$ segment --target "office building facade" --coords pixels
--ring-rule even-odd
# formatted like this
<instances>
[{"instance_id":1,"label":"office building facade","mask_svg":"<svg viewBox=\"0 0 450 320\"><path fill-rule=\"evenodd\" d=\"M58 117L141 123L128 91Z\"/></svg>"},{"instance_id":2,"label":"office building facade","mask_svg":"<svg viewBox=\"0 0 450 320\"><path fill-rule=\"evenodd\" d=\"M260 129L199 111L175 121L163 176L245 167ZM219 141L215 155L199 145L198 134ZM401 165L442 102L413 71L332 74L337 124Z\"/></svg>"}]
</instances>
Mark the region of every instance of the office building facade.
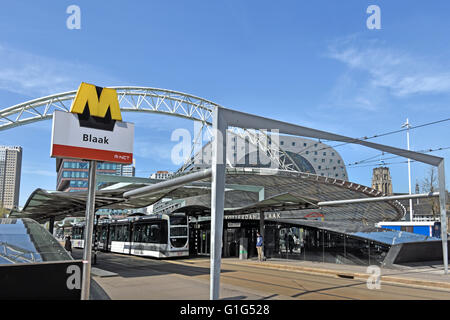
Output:
<instances>
[{"instance_id":1,"label":"office building facade","mask_svg":"<svg viewBox=\"0 0 450 320\"><path fill-rule=\"evenodd\" d=\"M73 159L56 159L57 183L56 191L73 192L88 191L89 162ZM129 176L134 176L135 172L135 168L134 163L130 165L124 165L116 163L106 163L97 163L97 174L104 175ZM97 214L102 215L116 215L127 214L129 210L99 209ZM97 188L100 189L104 183L97 181Z\"/></svg>"},{"instance_id":2,"label":"office building facade","mask_svg":"<svg viewBox=\"0 0 450 320\"><path fill-rule=\"evenodd\" d=\"M173 174L173 172L165 171L157 171L157 172L152 174L150 177L152 179L165 180L171 178L171 177Z\"/></svg>"},{"instance_id":3,"label":"office building facade","mask_svg":"<svg viewBox=\"0 0 450 320\"><path fill-rule=\"evenodd\" d=\"M57 159L57 169L56 167L57 175L57 183L56 190L67 192L85 191L88 189L89 163L85 161L70 159ZM109 163L97 163L97 174L104 175L119 175L122 171L121 164ZM97 183L97 187L101 187L101 182Z\"/></svg>"}]
</instances>

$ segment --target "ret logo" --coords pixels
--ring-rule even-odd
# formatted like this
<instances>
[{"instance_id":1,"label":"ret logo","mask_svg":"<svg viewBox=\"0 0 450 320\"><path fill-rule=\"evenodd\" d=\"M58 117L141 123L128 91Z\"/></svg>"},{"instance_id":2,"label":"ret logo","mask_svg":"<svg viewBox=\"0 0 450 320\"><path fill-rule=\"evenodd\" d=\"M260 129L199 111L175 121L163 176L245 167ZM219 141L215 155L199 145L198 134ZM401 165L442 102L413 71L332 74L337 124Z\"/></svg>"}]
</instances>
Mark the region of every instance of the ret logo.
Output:
<instances>
[{"instance_id":1,"label":"ret logo","mask_svg":"<svg viewBox=\"0 0 450 320\"><path fill-rule=\"evenodd\" d=\"M78 114L80 126L90 128L104 130L113 131L116 120L122 121L119 103L116 90L109 88L104 88L83 82L80 85L69 112Z\"/></svg>"}]
</instances>

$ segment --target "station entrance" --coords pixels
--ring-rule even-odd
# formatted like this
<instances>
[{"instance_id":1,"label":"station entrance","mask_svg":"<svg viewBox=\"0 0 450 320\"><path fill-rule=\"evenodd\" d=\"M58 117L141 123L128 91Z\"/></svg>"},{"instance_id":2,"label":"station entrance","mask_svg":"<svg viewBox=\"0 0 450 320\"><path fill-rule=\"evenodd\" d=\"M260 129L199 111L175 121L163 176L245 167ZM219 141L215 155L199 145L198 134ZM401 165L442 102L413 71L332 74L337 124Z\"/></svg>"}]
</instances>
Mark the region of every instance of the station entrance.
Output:
<instances>
[{"instance_id":1,"label":"station entrance","mask_svg":"<svg viewBox=\"0 0 450 320\"><path fill-rule=\"evenodd\" d=\"M301 224L282 221L266 220L264 224L264 258L289 259L332 263L360 265L381 265L391 245L364 237L362 232L359 236L353 235L345 230L344 226L339 230L324 229L305 221ZM225 219L223 226L222 258L232 257L244 259L253 259L257 258L256 243L256 235L259 230L260 220L237 220ZM191 223L189 228L190 238L190 256L210 256L210 220Z\"/></svg>"},{"instance_id":2,"label":"station entrance","mask_svg":"<svg viewBox=\"0 0 450 320\"><path fill-rule=\"evenodd\" d=\"M222 257L239 257L240 251L244 250L246 258L249 258L257 256L256 247L256 234L259 229L259 221L226 220L224 223L223 236ZM194 256L199 255L210 255L210 230L211 226L210 221L190 223L189 237L190 241L189 245L190 251L190 255Z\"/></svg>"}]
</instances>

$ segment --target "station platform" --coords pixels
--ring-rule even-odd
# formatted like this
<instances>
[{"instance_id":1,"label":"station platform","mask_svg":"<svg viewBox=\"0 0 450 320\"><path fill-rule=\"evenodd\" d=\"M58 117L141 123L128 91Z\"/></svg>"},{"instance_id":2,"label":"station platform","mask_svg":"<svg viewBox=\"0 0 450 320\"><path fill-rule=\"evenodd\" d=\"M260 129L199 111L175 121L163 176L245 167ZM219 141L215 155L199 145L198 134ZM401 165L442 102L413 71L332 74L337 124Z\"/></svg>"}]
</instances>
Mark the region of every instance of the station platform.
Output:
<instances>
[{"instance_id":1,"label":"station platform","mask_svg":"<svg viewBox=\"0 0 450 320\"><path fill-rule=\"evenodd\" d=\"M450 299L450 275L444 275L443 268L439 264L425 265L409 265L397 266L393 269L381 268L381 287L378 291L368 289L367 280L371 274L367 272L367 266L343 265L326 263L279 259L271 259L260 263L254 259L242 260L234 258L222 258L221 275L220 298L226 300L288 300L297 299L320 300L387 300L412 299L416 300L435 299ZM129 300L209 300L209 290L210 262L209 257L195 257L164 260L100 252L97 258L97 264L93 266L93 278L112 299ZM74 255L82 254L81 250L74 250Z\"/></svg>"},{"instance_id":2,"label":"station platform","mask_svg":"<svg viewBox=\"0 0 450 320\"><path fill-rule=\"evenodd\" d=\"M374 274L367 270L369 266L349 265L307 261L279 259L272 259L260 262L255 259L242 260L236 259L223 259L223 264L231 264L244 265L262 268L290 271L336 277L366 280ZM442 261L424 263L415 263L400 265L394 265L390 268L384 268L380 267L380 281L387 283L394 283L427 287L450 289L450 274L445 275L444 268Z\"/></svg>"}]
</instances>

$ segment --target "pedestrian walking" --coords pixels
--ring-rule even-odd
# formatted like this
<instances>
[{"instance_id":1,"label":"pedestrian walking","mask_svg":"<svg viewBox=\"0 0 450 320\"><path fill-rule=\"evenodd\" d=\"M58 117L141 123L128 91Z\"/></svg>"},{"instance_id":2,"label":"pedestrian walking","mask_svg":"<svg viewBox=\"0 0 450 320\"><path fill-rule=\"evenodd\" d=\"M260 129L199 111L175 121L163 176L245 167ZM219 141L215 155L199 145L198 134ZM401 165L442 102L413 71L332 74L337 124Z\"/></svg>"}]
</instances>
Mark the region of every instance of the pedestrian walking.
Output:
<instances>
[{"instance_id":1,"label":"pedestrian walking","mask_svg":"<svg viewBox=\"0 0 450 320\"><path fill-rule=\"evenodd\" d=\"M258 261L263 261L263 238L259 232L257 232L257 239L256 246L258 254Z\"/></svg>"},{"instance_id":2,"label":"pedestrian walking","mask_svg":"<svg viewBox=\"0 0 450 320\"><path fill-rule=\"evenodd\" d=\"M71 237L69 236L66 237L65 245L65 247L64 245L66 252L67 250L72 257L72 252Z\"/></svg>"}]
</instances>

